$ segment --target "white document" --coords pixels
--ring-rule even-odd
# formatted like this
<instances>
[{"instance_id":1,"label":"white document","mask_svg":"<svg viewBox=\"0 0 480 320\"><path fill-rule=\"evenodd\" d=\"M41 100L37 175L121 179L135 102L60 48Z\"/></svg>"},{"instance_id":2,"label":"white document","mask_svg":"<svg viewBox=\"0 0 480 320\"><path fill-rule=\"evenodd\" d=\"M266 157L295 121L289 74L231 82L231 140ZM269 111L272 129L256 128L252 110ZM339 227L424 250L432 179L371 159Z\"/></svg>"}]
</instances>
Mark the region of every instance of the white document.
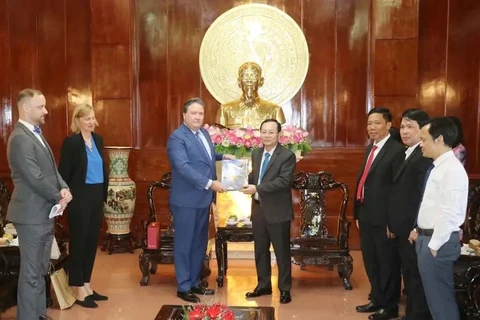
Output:
<instances>
[{"instance_id":1,"label":"white document","mask_svg":"<svg viewBox=\"0 0 480 320\"><path fill-rule=\"evenodd\" d=\"M51 219L57 216L59 216L63 214L63 210L61 210L61 205L59 204L55 204L57 205L53 206L50 212L49 217Z\"/></svg>"}]
</instances>

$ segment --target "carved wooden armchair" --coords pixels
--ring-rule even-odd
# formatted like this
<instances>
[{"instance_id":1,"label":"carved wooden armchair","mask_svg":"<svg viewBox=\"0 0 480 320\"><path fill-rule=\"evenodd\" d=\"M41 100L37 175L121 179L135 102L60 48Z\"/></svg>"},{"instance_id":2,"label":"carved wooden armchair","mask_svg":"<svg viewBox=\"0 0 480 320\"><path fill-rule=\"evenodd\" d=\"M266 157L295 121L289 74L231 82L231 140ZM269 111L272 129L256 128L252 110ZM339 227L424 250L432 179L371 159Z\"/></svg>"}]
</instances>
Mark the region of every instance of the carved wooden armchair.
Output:
<instances>
[{"instance_id":1,"label":"carved wooden armchair","mask_svg":"<svg viewBox=\"0 0 480 320\"><path fill-rule=\"evenodd\" d=\"M142 278L140 282L140 286L147 286L149 281L149 274L156 274L158 264L174 264L173 247L173 239L174 233L172 217L170 210L168 210L168 224L166 228L160 230L160 243L158 249L149 249L147 246L147 227L152 222L157 222L157 218L154 197L155 190L159 187L170 191L171 177L171 172L168 172L163 175L161 180L152 183L149 187L147 192L147 196L150 214L149 219L142 222L143 226L141 245L142 251L139 257L139 266L142 273ZM201 276L201 284L206 287L208 286L208 282L204 279L212 273L209 267L211 256L211 246L207 251Z\"/></svg>"},{"instance_id":2,"label":"carved wooden armchair","mask_svg":"<svg viewBox=\"0 0 480 320\"><path fill-rule=\"evenodd\" d=\"M467 256L461 255L454 268L454 278L457 303L459 307L462 319L480 319L480 257L476 256ZM480 240L480 184L471 188L469 192L469 197L466 218L463 228L464 233L462 242L467 244L470 239L475 239Z\"/></svg>"},{"instance_id":3,"label":"carved wooden armchair","mask_svg":"<svg viewBox=\"0 0 480 320\"><path fill-rule=\"evenodd\" d=\"M326 171L322 171L317 173L310 173L301 171L295 174L292 184L293 189L299 190L300 202L301 224L300 228L301 236L296 238L291 239L291 246L292 262L300 265L303 270L308 265L326 265L330 271L336 265L339 275L343 280L343 285L346 290L351 290L352 286L350 282L350 277L353 271L353 260L349 252L348 240L350 223L346 218L346 209L349 195L348 190L345 184L335 181L331 173ZM338 213L335 213L337 217L337 231L336 235L330 234L327 228L327 216L332 216L333 213L327 213L327 194L336 190L340 192L341 196Z\"/></svg>"}]
</instances>

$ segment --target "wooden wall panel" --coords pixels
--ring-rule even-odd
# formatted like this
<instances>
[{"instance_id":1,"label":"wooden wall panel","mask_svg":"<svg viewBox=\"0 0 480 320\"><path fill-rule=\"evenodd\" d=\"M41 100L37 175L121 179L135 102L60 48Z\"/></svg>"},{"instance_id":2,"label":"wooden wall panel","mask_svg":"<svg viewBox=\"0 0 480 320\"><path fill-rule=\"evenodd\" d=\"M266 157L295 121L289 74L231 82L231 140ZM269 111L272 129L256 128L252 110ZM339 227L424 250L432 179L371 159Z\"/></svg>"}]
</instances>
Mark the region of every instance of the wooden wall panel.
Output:
<instances>
[{"instance_id":1,"label":"wooden wall panel","mask_svg":"<svg viewBox=\"0 0 480 320\"><path fill-rule=\"evenodd\" d=\"M461 119L464 131L471 134L465 134L465 144L467 152L473 152L474 154L468 156L467 168L471 170L477 169L480 163L478 156L479 136L478 132L479 124L479 107L480 54L478 50L471 50L480 47L480 23L477 21L480 16L480 1L467 0L460 3L455 1L450 1L448 32L448 43L447 54L448 58L447 69L447 81L445 111L446 115L452 115L457 116ZM469 52L466 56L465 51Z\"/></svg>"},{"instance_id":2,"label":"wooden wall panel","mask_svg":"<svg viewBox=\"0 0 480 320\"><path fill-rule=\"evenodd\" d=\"M67 131L67 123L65 119L67 115L67 97L65 93L67 92L67 68L65 50L52 50L52 48L65 48L65 25L66 21L65 10L65 0L42 0L38 1L37 20L37 42L38 76L38 88L44 93L47 103L47 109L49 113L46 120L48 123L43 130L45 137L63 137ZM62 140L58 139L50 139L49 143L57 159L59 159Z\"/></svg>"},{"instance_id":3,"label":"wooden wall panel","mask_svg":"<svg viewBox=\"0 0 480 320\"><path fill-rule=\"evenodd\" d=\"M414 108L419 108L417 100L415 96L376 96L374 100L374 105L378 107L384 107L388 108L391 112L393 117L393 125L398 128L400 127L401 117L402 113L407 109Z\"/></svg>"},{"instance_id":4,"label":"wooden wall panel","mask_svg":"<svg viewBox=\"0 0 480 320\"><path fill-rule=\"evenodd\" d=\"M379 1L373 1L375 21L375 39L402 39L417 38L418 28L418 2L421 0L411 0L389 1L381 0Z\"/></svg>"},{"instance_id":5,"label":"wooden wall panel","mask_svg":"<svg viewBox=\"0 0 480 320\"><path fill-rule=\"evenodd\" d=\"M168 17L168 64L167 68L168 94L166 101L167 120L166 125L168 134L172 132L183 122L182 111L183 103L188 99L194 97L198 97L200 93L200 72L198 64L198 55L203 34L201 32L201 20L198 16L198 8L200 8L200 0L192 0L188 1L178 1L170 2L167 13ZM206 118L206 122L215 120Z\"/></svg>"},{"instance_id":6,"label":"wooden wall panel","mask_svg":"<svg viewBox=\"0 0 480 320\"><path fill-rule=\"evenodd\" d=\"M365 121L368 110L367 99L368 76L369 72L369 35L370 1L336 0L336 31L337 35L336 46L336 99L335 103L336 107L335 124L336 131L335 146L342 147L357 147L366 145ZM323 50L320 43L317 50ZM308 75L315 79L315 74Z\"/></svg>"},{"instance_id":7,"label":"wooden wall panel","mask_svg":"<svg viewBox=\"0 0 480 320\"><path fill-rule=\"evenodd\" d=\"M113 1L109 0L95 0L91 2L91 10L92 24L93 26L91 35L92 43L105 45L103 44L117 45L121 44L126 45L130 45L130 29L131 5L131 0L117 0Z\"/></svg>"},{"instance_id":8,"label":"wooden wall panel","mask_svg":"<svg viewBox=\"0 0 480 320\"><path fill-rule=\"evenodd\" d=\"M66 21L66 49L67 81L67 91L68 104L71 111L79 103L86 103L93 104L91 82L92 84L92 70L91 66L92 62L91 53L91 26L90 1L65 1ZM71 114L69 113L67 118L70 125Z\"/></svg>"},{"instance_id":9,"label":"wooden wall panel","mask_svg":"<svg viewBox=\"0 0 480 320\"><path fill-rule=\"evenodd\" d=\"M136 46L138 60L137 63L138 90L136 127L139 147L148 149L165 147L169 132L166 125L168 120L166 113L168 90L167 68L168 64L168 56L167 1L150 0L148 1L136 1L136 27L138 42Z\"/></svg>"},{"instance_id":10,"label":"wooden wall panel","mask_svg":"<svg viewBox=\"0 0 480 320\"><path fill-rule=\"evenodd\" d=\"M375 92L375 96L415 96L416 92L417 58L417 39L409 39L407 40L377 40L375 43L375 68L374 66Z\"/></svg>"},{"instance_id":11,"label":"wooden wall panel","mask_svg":"<svg viewBox=\"0 0 480 320\"><path fill-rule=\"evenodd\" d=\"M95 104L96 116L99 126L96 131L104 138L104 146L132 146L132 129L131 125L132 121L131 116L131 99L103 99L101 100L96 100Z\"/></svg>"},{"instance_id":12,"label":"wooden wall panel","mask_svg":"<svg viewBox=\"0 0 480 320\"><path fill-rule=\"evenodd\" d=\"M315 144L322 147L335 145L336 123L335 115L337 110L335 105L336 91L336 43L337 38L336 27L336 6L335 1L325 1L321 7L317 8L316 1L305 1L304 13L304 32L311 45L310 50L310 62L308 75L302 89L303 95L311 98L302 104L301 123L294 123L309 131L315 138ZM321 50L315 50L313 44L321 44L324 48ZM310 75L316 75L314 78Z\"/></svg>"},{"instance_id":13,"label":"wooden wall panel","mask_svg":"<svg viewBox=\"0 0 480 320\"><path fill-rule=\"evenodd\" d=\"M36 24L37 18L37 12L36 5L32 4L26 6L24 1L7 1L8 9L10 16L9 20L10 42L10 70L14 70L11 75L10 81L11 89L15 96L18 91L28 87L38 87L38 71L37 48L37 28ZM15 107L13 111L15 123L18 118L18 113ZM22 17L20 20L18 17Z\"/></svg>"},{"instance_id":14,"label":"wooden wall panel","mask_svg":"<svg viewBox=\"0 0 480 320\"><path fill-rule=\"evenodd\" d=\"M448 8L449 0L423 0L419 2L419 29L418 60L417 97L420 106L432 116L439 116L444 114L446 80L447 46Z\"/></svg>"},{"instance_id":15,"label":"wooden wall panel","mask_svg":"<svg viewBox=\"0 0 480 320\"><path fill-rule=\"evenodd\" d=\"M15 106L13 102L10 87L11 72L10 65L10 46L9 23L9 17L10 13L7 6L7 0L0 0L0 61L2 61L2 77L0 77L0 156L0 178L3 173L8 171L8 164L6 156L3 156L6 152L8 136L12 129L13 124L12 117L12 110Z\"/></svg>"},{"instance_id":16,"label":"wooden wall panel","mask_svg":"<svg viewBox=\"0 0 480 320\"><path fill-rule=\"evenodd\" d=\"M131 82L132 80L130 70L131 63L130 48L126 46L122 46L118 45L112 46L94 45L92 48L92 85L95 97L95 99L110 98L131 98Z\"/></svg>"}]
</instances>

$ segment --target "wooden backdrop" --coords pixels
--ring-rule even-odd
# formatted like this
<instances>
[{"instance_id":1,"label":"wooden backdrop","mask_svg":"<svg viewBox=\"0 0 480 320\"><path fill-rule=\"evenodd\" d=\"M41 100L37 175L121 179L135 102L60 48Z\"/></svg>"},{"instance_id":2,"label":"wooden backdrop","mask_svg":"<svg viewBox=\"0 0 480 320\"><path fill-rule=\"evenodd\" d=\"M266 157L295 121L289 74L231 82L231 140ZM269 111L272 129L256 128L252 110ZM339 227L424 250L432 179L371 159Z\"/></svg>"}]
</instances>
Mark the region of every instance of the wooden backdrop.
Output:
<instances>
[{"instance_id":1,"label":"wooden backdrop","mask_svg":"<svg viewBox=\"0 0 480 320\"><path fill-rule=\"evenodd\" d=\"M347 184L352 194L366 144L365 115L372 107L382 105L390 108L396 117L395 124L399 122L399 114L406 108L421 106L432 115L455 115L461 117L465 126L468 170L470 174L480 173L479 63L480 59L480 0L265 0L261 1L215 0L0 0L0 177L11 185L6 157L6 141L18 117L15 102L16 92L25 87L39 88L46 94L49 113L44 132L58 159L60 146L68 131L71 110L77 102L93 103L100 126L97 131L104 136L106 144L134 147L130 160L130 176L137 182L138 196L132 227L138 236L140 221L148 216L146 193L148 185L169 169L165 149L168 136L181 122L181 105L188 97L201 96L206 103L206 122L213 122L218 105L202 83L198 62L198 54L203 35L217 17L232 7L249 2L266 3L287 12L303 29L310 49L310 67L303 88L284 108L288 123L301 126L311 132L315 149L298 165L298 169L311 171L328 170L339 180ZM157 201L162 223L166 223L165 214L167 205L166 192L158 191ZM352 227L351 245L358 248L358 232ZM352 218L352 200L347 213Z\"/></svg>"}]
</instances>

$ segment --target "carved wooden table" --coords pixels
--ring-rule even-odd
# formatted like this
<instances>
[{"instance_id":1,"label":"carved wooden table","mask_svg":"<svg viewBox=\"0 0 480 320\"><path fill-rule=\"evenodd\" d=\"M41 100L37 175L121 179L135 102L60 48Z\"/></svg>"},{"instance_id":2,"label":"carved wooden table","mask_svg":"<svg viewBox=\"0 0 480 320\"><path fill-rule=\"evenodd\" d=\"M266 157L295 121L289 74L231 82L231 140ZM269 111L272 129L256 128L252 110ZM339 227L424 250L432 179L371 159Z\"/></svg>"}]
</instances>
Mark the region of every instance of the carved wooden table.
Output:
<instances>
[{"instance_id":1,"label":"carved wooden table","mask_svg":"<svg viewBox=\"0 0 480 320\"><path fill-rule=\"evenodd\" d=\"M273 307L241 307L236 306L232 307L228 307L235 313L235 319L256 320L275 320ZM182 309L188 306L174 305L163 305L156 317L155 320L184 320L183 314L184 310Z\"/></svg>"},{"instance_id":2,"label":"carved wooden table","mask_svg":"<svg viewBox=\"0 0 480 320\"><path fill-rule=\"evenodd\" d=\"M217 283L219 287L223 287L223 281L228 269L227 244L229 242L249 242L253 241L253 230L251 226L245 226L240 227L234 226L229 226L224 223L218 226L215 241L215 250L218 267Z\"/></svg>"}]
</instances>

